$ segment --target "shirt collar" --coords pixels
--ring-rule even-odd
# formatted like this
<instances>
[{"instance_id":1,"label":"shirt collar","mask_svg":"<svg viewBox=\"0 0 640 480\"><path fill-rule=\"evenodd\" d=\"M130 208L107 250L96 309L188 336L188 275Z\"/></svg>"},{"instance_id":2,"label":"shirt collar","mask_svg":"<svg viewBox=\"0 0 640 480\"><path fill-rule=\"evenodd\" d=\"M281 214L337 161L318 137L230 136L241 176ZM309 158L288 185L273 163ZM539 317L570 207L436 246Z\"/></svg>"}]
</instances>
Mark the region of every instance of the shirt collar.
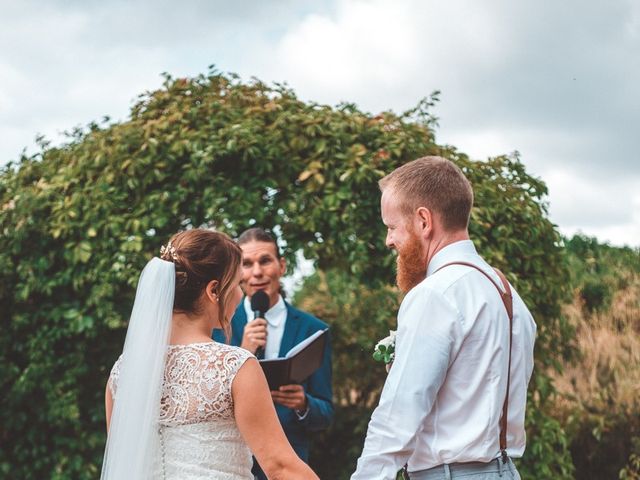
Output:
<instances>
[{"instance_id":1,"label":"shirt collar","mask_svg":"<svg viewBox=\"0 0 640 480\"><path fill-rule=\"evenodd\" d=\"M281 295L279 295L278 300L275 305L268 310L265 315L265 318L270 326L277 327L281 324L283 319L286 318L286 305ZM251 321L253 312L251 308L251 303L248 297L245 295L244 302L244 308L247 313L249 321Z\"/></svg>"},{"instance_id":2,"label":"shirt collar","mask_svg":"<svg viewBox=\"0 0 640 480\"><path fill-rule=\"evenodd\" d=\"M461 240L448 245L436 253L428 264L427 273L427 277L436 272L440 268L448 263L462 260L465 256L467 259L471 256L477 256L477 252L471 240Z\"/></svg>"}]
</instances>

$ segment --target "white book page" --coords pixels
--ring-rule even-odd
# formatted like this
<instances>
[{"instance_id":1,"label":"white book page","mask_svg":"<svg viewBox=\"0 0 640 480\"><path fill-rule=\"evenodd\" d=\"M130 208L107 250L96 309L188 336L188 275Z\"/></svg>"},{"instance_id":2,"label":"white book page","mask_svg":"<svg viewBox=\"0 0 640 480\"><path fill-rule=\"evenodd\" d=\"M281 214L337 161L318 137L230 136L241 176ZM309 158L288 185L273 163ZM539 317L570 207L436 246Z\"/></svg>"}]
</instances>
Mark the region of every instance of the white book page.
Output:
<instances>
[{"instance_id":1,"label":"white book page","mask_svg":"<svg viewBox=\"0 0 640 480\"><path fill-rule=\"evenodd\" d=\"M289 358L301 351L305 348L323 333L327 330L320 330L316 332L312 335L301 342L288 351L284 358Z\"/></svg>"}]
</instances>

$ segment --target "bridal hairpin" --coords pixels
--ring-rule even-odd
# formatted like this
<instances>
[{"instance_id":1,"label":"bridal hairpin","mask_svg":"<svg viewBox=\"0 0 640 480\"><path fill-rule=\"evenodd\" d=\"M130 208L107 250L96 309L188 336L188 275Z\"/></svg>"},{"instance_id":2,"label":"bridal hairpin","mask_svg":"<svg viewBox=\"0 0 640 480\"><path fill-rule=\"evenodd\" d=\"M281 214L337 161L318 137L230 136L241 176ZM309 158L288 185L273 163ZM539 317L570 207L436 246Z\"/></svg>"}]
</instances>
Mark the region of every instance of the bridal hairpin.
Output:
<instances>
[{"instance_id":1,"label":"bridal hairpin","mask_svg":"<svg viewBox=\"0 0 640 480\"><path fill-rule=\"evenodd\" d=\"M170 240L165 247L165 245L161 246L160 250L161 258L164 258L165 260L169 260L170 259L176 262L178 258L177 253L175 248L172 244Z\"/></svg>"}]
</instances>

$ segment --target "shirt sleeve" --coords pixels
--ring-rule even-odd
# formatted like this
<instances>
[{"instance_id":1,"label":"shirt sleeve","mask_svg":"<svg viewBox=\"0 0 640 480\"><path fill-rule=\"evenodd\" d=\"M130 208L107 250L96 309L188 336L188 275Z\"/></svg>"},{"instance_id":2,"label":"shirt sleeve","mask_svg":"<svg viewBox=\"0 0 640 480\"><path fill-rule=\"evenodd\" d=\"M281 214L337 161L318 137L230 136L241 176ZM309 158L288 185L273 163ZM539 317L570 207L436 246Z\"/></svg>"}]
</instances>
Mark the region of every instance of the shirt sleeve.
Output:
<instances>
[{"instance_id":1,"label":"shirt sleeve","mask_svg":"<svg viewBox=\"0 0 640 480\"><path fill-rule=\"evenodd\" d=\"M300 421L304 420L307 416L310 410L308 406L306 409L307 410L302 411L296 410L294 411L297 417Z\"/></svg>"},{"instance_id":2,"label":"shirt sleeve","mask_svg":"<svg viewBox=\"0 0 640 480\"><path fill-rule=\"evenodd\" d=\"M423 427L425 417L430 413L449 367L462 343L462 319L458 310L440 292L419 288L408 294L399 312L395 359L384 386L378 406L373 413L369 425L363 451L351 480L370 480L395 479L397 473L411 456L416 437Z\"/></svg>"}]
</instances>

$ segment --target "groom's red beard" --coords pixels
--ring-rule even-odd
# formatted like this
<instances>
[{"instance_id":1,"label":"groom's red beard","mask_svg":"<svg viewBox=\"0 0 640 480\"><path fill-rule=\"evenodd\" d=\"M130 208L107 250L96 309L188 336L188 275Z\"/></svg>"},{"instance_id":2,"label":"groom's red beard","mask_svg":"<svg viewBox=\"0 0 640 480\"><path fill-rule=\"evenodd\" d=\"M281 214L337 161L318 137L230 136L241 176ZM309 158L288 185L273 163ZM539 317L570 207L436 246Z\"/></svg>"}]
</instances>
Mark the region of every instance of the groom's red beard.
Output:
<instances>
[{"instance_id":1,"label":"groom's red beard","mask_svg":"<svg viewBox=\"0 0 640 480\"><path fill-rule=\"evenodd\" d=\"M409 238L403 247L397 249L398 254L397 261L397 271L396 282L401 291L406 293L426 278L426 267L424 258L422 245L418 237L415 233L411 233Z\"/></svg>"}]
</instances>

